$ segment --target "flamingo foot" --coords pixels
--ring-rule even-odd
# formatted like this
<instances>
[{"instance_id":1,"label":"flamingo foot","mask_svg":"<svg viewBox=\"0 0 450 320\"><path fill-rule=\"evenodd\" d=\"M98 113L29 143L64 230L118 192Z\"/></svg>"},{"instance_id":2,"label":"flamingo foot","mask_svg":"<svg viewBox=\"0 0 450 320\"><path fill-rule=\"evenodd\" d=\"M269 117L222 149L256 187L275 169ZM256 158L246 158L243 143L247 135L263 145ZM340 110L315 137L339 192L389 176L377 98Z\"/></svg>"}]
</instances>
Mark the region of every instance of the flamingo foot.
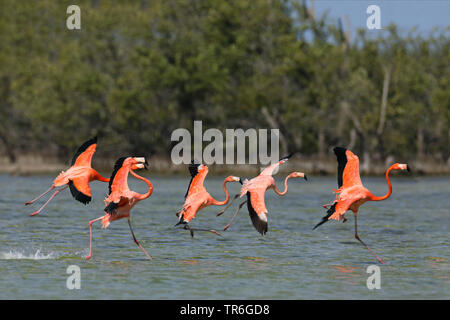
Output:
<instances>
[{"instance_id":1,"label":"flamingo foot","mask_svg":"<svg viewBox=\"0 0 450 320\"><path fill-rule=\"evenodd\" d=\"M40 212L38 211L31 213L30 216L34 216L38 214Z\"/></svg>"},{"instance_id":2,"label":"flamingo foot","mask_svg":"<svg viewBox=\"0 0 450 320\"><path fill-rule=\"evenodd\" d=\"M25 206L29 205L33 203L32 201L29 201L24 203Z\"/></svg>"},{"instance_id":3,"label":"flamingo foot","mask_svg":"<svg viewBox=\"0 0 450 320\"><path fill-rule=\"evenodd\" d=\"M85 257L85 260L89 260L92 256L93 255L89 255Z\"/></svg>"}]
</instances>

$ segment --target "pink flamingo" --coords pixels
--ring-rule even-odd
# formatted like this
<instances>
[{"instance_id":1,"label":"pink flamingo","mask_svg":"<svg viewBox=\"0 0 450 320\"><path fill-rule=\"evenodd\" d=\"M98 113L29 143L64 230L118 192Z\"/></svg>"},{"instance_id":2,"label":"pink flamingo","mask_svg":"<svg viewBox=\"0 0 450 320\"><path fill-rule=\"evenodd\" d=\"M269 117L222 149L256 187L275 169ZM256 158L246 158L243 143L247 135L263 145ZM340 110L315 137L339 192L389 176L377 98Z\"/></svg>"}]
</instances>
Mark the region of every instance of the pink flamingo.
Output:
<instances>
[{"instance_id":1,"label":"pink flamingo","mask_svg":"<svg viewBox=\"0 0 450 320\"><path fill-rule=\"evenodd\" d=\"M107 228L112 221L118 220L123 218L127 218L128 224L134 241L139 248L144 252L147 257L151 260L150 256L147 252L141 245L136 238L133 231L130 219L130 211L138 202L150 197L153 191L153 187L150 181L136 174L133 170L147 168L148 162L142 157L124 157L117 160L115 164L114 170L111 176L109 186L109 193L105 201L106 206L104 210L106 214L89 222L90 240L90 244L89 253L85 260L92 258L92 224L98 220L102 220L102 228ZM128 174L130 173L136 178L145 182L148 186L148 191L144 194L140 194L129 189L128 184Z\"/></svg>"},{"instance_id":2,"label":"pink flamingo","mask_svg":"<svg viewBox=\"0 0 450 320\"><path fill-rule=\"evenodd\" d=\"M87 141L81 145L72 160L72 166L66 171L62 171L55 179L51 187L45 192L34 199L25 203L25 205L29 205L40 199L49 192L58 187L64 186L54 192L52 196L47 201L40 209L30 214L32 216L39 214L50 202L53 198L68 187L69 187L73 197L80 202L86 205L91 201L91 191L89 185L90 182L97 180L104 182L109 182L109 179L103 177L95 170L91 166L92 157L96 150L97 142L97 137L96 137Z\"/></svg>"},{"instance_id":3,"label":"pink flamingo","mask_svg":"<svg viewBox=\"0 0 450 320\"><path fill-rule=\"evenodd\" d=\"M247 199L240 204L234 214L229 224L224 227L224 231L228 229L231 224L244 204L247 203L249 214L254 227L261 235L265 235L268 229L268 222L267 217L268 211L265 205L265 192L271 187L278 195L283 196L287 193L288 189L287 181L291 178L303 178L307 181L307 178L305 174L301 172L293 172L286 177L284 183L285 189L283 192L279 191L272 176L274 171L278 166L287 162L291 155L281 159L276 163L271 165L263 170L258 176L250 180L246 179L243 184L240 194L235 196L233 200L244 195L247 195ZM217 214L218 216L224 213L224 211L229 207L228 205L225 209Z\"/></svg>"},{"instance_id":4,"label":"pink flamingo","mask_svg":"<svg viewBox=\"0 0 450 320\"><path fill-rule=\"evenodd\" d=\"M205 231L220 235L218 232L212 229L205 229L191 228L188 223L196 216L197 212L204 208L212 205L221 206L229 202L229 194L226 185L229 182L241 182L240 177L228 176L223 183L223 187L226 197L224 201L217 201L207 192L204 186L204 180L208 172L208 166L201 164L196 164L192 162L189 167L191 178L185 197L186 199L182 209L177 215L179 218L179 222L175 225L184 224L184 229L189 230L192 237L194 236L194 231Z\"/></svg>"},{"instance_id":5,"label":"pink flamingo","mask_svg":"<svg viewBox=\"0 0 450 320\"><path fill-rule=\"evenodd\" d=\"M338 190L333 189L336 194L336 200L331 204L324 205L325 208L330 207L327 213L317 225L312 229L314 229L331 219L347 221L344 215L350 209L354 214L354 218L355 238L363 244L377 259L380 263L384 264L383 260L378 257L359 237L357 231L357 215L359 207L367 201L381 201L389 198L392 193L392 186L389 177L389 173L393 170L405 170L409 171L408 165L396 163L389 167L386 173L386 178L389 189L386 195L380 197L374 196L368 189L363 186L360 176L359 169L359 158L349 150L341 147L337 147L333 149L336 155L338 163Z\"/></svg>"}]
</instances>

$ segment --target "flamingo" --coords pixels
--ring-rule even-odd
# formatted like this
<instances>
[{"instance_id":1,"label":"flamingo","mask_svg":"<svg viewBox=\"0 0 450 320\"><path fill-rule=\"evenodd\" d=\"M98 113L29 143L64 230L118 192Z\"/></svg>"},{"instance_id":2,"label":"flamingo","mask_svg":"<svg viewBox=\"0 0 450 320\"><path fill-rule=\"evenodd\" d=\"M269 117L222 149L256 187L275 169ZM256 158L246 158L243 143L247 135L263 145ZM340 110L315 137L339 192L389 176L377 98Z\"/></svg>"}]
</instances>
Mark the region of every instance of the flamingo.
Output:
<instances>
[{"instance_id":1,"label":"flamingo","mask_svg":"<svg viewBox=\"0 0 450 320\"><path fill-rule=\"evenodd\" d=\"M288 161L291 156L290 155L281 159L276 163L271 165L266 168L256 177L250 180L246 179L244 182L240 192L233 200L244 195L247 195L247 199L240 204L234 214L229 224L224 227L224 231L228 229L231 224L244 204L247 203L249 214L254 227L262 235L266 235L268 228L267 216L268 212L265 205L265 193L268 188L273 188L274 192L283 197L287 193L288 189L287 181L291 178L303 178L307 181L307 176L301 172L293 172L286 177L284 183L285 189L283 192L279 191L272 176L273 173L276 168ZM227 207L216 215L220 216L229 207Z\"/></svg>"},{"instance_id":2,"label":"flamingo","mask_svg":"<svg viewBox=\"0 0 450 320\"><path fill-rule=\"evenodd\" d=\"M226 197L224 201L217 201L207 192L204 186L204 180L209 170L207 166L202 164L195 164L193 161L189 166L189 170L191 175L191 179L185 196L185 202L180 212L176 214L179 218L179 222L175 226L182 224L184 225L184 229L189 230L192 237L194 237L194 231L205 231L220 235L217 231L210 229L205 229L191 228L188 223L196 216L197 212L204 208L212 205L221 206L227 204L229 200L229 193L226 187L227 182L241 182L242 184L240 177L228 176L223 183L223 187Z\"/></svg>"},{"instance_id":3,"label":"flamingo","mask_svg":"<svg viewBox=\"0 0 450 320\"><path fill-rule=\"evenodd\" d=\"M53 198L68 187L70 190L73 197L80 202L86 205L91 201L92 194L89 185L90 182L97 180L104 182L109 182L109 179L103 177L95 170L91 166L92 157L96 150L97 142L97 137L94 137L81 145L72 160L71 167L66 171L62 171L55 179L51 187L45 192L34 199L25 203L25 205L29 205L35 202L54 189L59 187L63 187L57 190L56 190L43 206L38 210L30 214L30 216L34 216L40 213L48 204Z\"/></svg>"},{"instance_id":4,"label":"flamingo","mask_svg":"<svg viewBox=\"0 0 450 320\"><path fill-rule=\"evenodd\" d=\"M354 217L355 238L363 244L377 259L382 264L384 264L383 260L378 257L360 238L357 231L357 215L359 207L367 201L381 201L389 198L392 192L392 186L389 177L389 173L393 170L405 170L410 171L408 164L395 163L388 168L386 172L386 178L389 189L387 193L383 196L374 196L368 189L363 186L360 176L359 169L359 158L349 150L341 147L335 147L333 150L336 155L338 163L338 190L332 189L336 194L336 200L330 204L323 205L324 208L328 209L327 214L313 229L315 229L329 220L333 219L344 222L347 220L343 215L349 210L353 211Z\"/></svg>"},{"instance_id":5,"label":"flamingo","mask_svg":"<svg viewBox=\"0 0 450 320\"><path fill-rule=\"evenodd\" d=\"M144 157L122 157L117 160L109 183L109 191L108 196L104 201L106 206L104 210L106 214L89 222L90 242L89 255L84 259L89 260L92 256L92 224L98 220L102 220L102 228L107 228L112 221L118 220L123 218L127 218L129 227L134 241L139 248L143 251L150 261L151 257L135 237L130 220L130 210L140 201L150 197L153 191L152 183L148 180L136 174L133 170L147 168L148 164ZM144 181L148 186L148 191L144 194L140 194L129 189L127 181L129 172L138 179Z\"/></svg>"}]
</instances>

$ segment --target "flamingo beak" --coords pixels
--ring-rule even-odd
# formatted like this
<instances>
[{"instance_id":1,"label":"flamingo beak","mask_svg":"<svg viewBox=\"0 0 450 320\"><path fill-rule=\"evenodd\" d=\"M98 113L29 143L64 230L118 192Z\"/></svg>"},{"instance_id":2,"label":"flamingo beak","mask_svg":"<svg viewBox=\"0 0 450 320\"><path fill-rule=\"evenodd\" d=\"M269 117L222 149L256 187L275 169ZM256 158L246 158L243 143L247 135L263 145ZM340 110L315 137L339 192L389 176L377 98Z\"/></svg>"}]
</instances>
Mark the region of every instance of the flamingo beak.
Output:
<instances>
[{"instance_id":1,"label":"flamingo beak","mask_svg":"<svg viewBox=\"0 0 450 320\"><path fill-rule=\"evenodd\" d=\"M298 176L303 178L307 181L308 180L306 175L304 173L300 172L296 173L298 174Z\"/></svg>"},{"instance_id":2,"label":"flamingo beak","mask_svg":"<svg viewBox=\"0 0 450 320\"><path fill-rule=\"evenodd\" d=\"M234 181L239 182L241 181L241 178L239 177L235 177L234 175L233 179Z\"/></svg>"},{"instance_id":3,"label":"flamingo beak","mask_svg":"<svg viewBox=\"0 0 450 320\"><path fill-rule=\"evenodd\" d=\"M403 170L408 170L406 171L410 172L410 169L408 165L406 164L399 164L400 169Z\"/></svg>"},{"instance_id":4,"label":"flamingo beak","mask_svg":"<svg viewBox=\"0 0 450 320\"><path fill-rule=\"evenodd\" d=\"M146 157L136 157L134 158L138 163L137 162L136 167L140 169L145 169L143 168L147 169L148 165L148 163L146 159L144 158Z\"/></svg>"}]
</instances>

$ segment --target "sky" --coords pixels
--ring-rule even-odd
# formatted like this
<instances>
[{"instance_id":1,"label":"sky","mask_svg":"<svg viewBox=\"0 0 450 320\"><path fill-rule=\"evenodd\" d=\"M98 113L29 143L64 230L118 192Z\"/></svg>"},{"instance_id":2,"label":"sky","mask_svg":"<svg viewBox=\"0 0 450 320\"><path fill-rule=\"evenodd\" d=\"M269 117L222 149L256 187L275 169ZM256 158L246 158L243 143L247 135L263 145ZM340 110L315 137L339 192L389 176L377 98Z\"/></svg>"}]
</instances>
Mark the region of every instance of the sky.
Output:
<instances>
[{"instance_id":1,"label":"sky","mask_svg":"<svg viewBox=\"0 0 450 320\"><path fill-rule=\"evenodd\" d=\"M369 16L366 12L368 5L379 5L381 14L381 28L385 27L391 23L395 23L399 28L400 32L406 32L416 26L419 32L426 36L435 26L446 27L450 26L450 0L374 0L370 1L362 0L313 0L317 17L329 9L329 18L335 19L341 17L345 27L344 17L346 14L349 18L353 37L357 28L367 28L366 21ZM367 30L377 36L377 33L383 32L383 29L379 30ZM311 0L307 0L307 4L311 6Z\"/></svg>"}]
</instances>

